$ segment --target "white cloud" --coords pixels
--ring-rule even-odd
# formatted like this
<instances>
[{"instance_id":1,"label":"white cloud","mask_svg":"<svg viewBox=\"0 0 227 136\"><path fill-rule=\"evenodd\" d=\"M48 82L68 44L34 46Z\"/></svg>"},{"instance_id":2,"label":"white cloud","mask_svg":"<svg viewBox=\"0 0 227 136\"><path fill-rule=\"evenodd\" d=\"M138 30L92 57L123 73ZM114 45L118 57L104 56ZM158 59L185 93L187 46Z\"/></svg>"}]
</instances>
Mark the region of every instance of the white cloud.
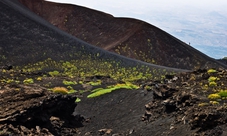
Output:
<instances>
[{"instance_id":1,"label":"white cloud","mask_svg":"<svg viewBox=\"0 0 227 136\"><path fill-rule=\"evenodd\" d=\"M194 13L196 8L196 12L213 11L217 11L222 13L223 14L227 14L227 1L225 0L191 0L190 1L186 0L139 0L141 1L135 0L115 0L111 1L103 0L94 0L96 1L90 0L46 0L49 1L53 1L63 3L71 3L91 8L109 13L115 16L127 16L132 17L137 14L139 15L144 14L165 13L172 13L177 14L182 11L184 10L188 10ZM134 16L137 17L139 16Z\"/></svg>"}]
</instances>

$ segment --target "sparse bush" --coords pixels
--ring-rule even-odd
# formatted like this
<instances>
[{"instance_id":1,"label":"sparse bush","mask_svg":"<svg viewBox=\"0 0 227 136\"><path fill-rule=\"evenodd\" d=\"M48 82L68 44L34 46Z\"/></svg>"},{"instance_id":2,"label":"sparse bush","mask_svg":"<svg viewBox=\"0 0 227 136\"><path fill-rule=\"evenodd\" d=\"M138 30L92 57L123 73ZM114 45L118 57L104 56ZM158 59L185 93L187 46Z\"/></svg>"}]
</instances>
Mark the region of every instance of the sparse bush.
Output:
<instances>
[{"instance_id":1,"label":"sparse bush","mask_svg":"<svg viewBox=\"0 0 227 136\"><path fill-rule=\"evenodd\" d=\"M42 79L42 77L37 77L36 79L37 81L41 81Z\"/></svg>"},{"instance_id":2,"label":"sparse bush","mask_svg":"<svg viewBox=\"0 0 227 136\"><path fill-rule=\"evenodd\" d=\"M75 102L77 102L77 103L81 101L80 97L79 99L78 97Z\"/></svg>"},{"instance_id":3,"label":"sparse bush","mask_svg":"<svg viewBox=\"0 0 227 136\"><path fill-rule=\"evenodd\" d=\"M209 83L210 82L215 81L219 78L215 77L212 76L208 78Z\"/></svg>"},{"instance_id":4,"label":"sparse bush","mask_svg":"<svg viewBox=\"0 0 227 136\"><path fill-rule=\"evenodd\" d=\"M119 84L112 86L108 86L108 87L104 89L102 88L98 88L92 91L93 93L87 96L87 98L91 98L99 96L105 94L110 93L115 90L122 89L138 89L139 87L130 83L125 83L127 84Z\"/></svg>"},{"instance_id":5,"label":"sparse bush","mask_svg":"<svg viewBox=\"0 0 227 136\"><path fill-rule=\"evenodd\" d=\"M86 83L93 86L96 86L101 85L102 81L100 80L96 80L98 81L93 81Z\"/></svg>"},{"instance_id":6,"label":"sparse bush","mask_svg":"<svg viewBox=\"0 0 227 136\"><path fill-rule=\"evenodd\" d=\"M227 90L223 90L218 93L221 97L227 97Z\"/></svg>"},{"instance_id":7,"label":"sparse bush","mask_svg":"<svg viewBox=\"0 0 227 136\"><path fill-rule=\"evenodd\" d=\"M51 90L55 93L68 94L68 89L64 87L55 87Z\"/></svg>"},{"instance_id":8,"label":"sparse bush","mask_svg":"<svg viewBox=\"0 0 227 136\"><path fill-rule=\"evenodd\" d=\"M56 76L58 76L60 74L59 71L55 71L57 70L50 72L49 71L49 75L53 77Z\"/></svg>"},{"instance_id":9,"label":"sparse bush","mask_svg":"<svg viewBox=\"0 0 227 136\"><path fill-rule=\"evenodd\" d=\"M207 72L208 74L217 72L217 71L213 69L209 69Z\"/></svg>"},{"instance_id":10,"label":"sparse bush","mask_svg":"<svg viewBox=\"0 0 227 136\"><path fill-rule=\"evenodd\" d=\"M210 104L215 105L219 105L219 102L215 101L210 101Z\"/></svg>"},{"instance_id":11,"label":"sparse bush","mask_svg":"<svg viewBox=\"0 0 227 136\"><path fill-rule=\"evenodd\" d=\"M78 83L74 81L69 81L63 80L63 84L66 85L76 85Z\"/></svg>"},{"instance_id":12,"label":"sparse bush","mask_svg":"<svg viewBox=\"0 0 227 136\"><path fill-rule=\"evenodd\" d=\"M209 83L209 86L217 86L217 83L213 81Z\"/></svg>"},{"instance_id":13,"label":"sparse bush","mask_svg":"<svg viewBox=\"0 0 227 136\"><path fill-rule=\"evenodd\" d=\"M22 82L25 84L33 84L34 82L34 80L30 78L28 79L26 79Z\"/></svg>"},{"instance_id":14,"label":"sparse bush","mask_svg":"<svg viewBox=\"0 0 227 136\"><path fill-rule=\"evenodd\" d=\"M208 106L210 104L208 103L202 103L198 104L199 107Z\"/></svg>"},{"instance_id":15,"label":"sparse bush","mask_svg":"<svg viewBox=\"0 0 227 136\"><path fill-rule=\"evenodd\" d=\"M217 93L213 94L210 94L208 97L209 99L214 100L220 99L222 97L218 94Z\"/></svg>"}]
</instances>

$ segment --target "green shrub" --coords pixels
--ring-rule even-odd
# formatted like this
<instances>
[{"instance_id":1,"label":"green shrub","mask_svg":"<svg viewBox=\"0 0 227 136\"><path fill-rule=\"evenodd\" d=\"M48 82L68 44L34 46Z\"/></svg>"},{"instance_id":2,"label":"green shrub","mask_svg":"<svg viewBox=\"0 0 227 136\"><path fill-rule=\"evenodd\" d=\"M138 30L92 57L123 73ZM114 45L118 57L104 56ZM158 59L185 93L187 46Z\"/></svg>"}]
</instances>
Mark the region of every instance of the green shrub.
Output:
<instances>
[{"instance_id":1,"label":"green shrub","mask_svg":"<svg viewBox=\"0 0 227 136\"><path fill-rule=\"evenodd\" d=\"M210 104L215 105L219 105L220 103L216 101L210 101Z\"/></svg>"},{"instance_id":2,"label":"green shrub","mask_svg":"<svg viewBox=\"0 0 227 136\"><path fill-rule=\"evenodd\" d=\"M208 74L217 72L217 71L213 69L209 69L207 72Z\"/></svg>"},{"instance_id":3,"label":"green shrub","mask_svg":"<svg viewBox=\"0 0 227 136\"><path fill-rule=\"evenodd\" d=\"M208 106L210 104L208 103L202 103L198 104L199 107Z\"/></svg>"},{"instance_id":4,"label":"green shrub","mask_svg":"<svg viewBox=\"0 0 227 136\"><path fill-rule=\"evenodd\" d=\"M75 102L77 102L77 103L81 101L80 97L79 99L78 97Z\"/></svg>"},{"instance_id":5,"label":"green shrub","mask_svg":"<svg viewBox=\"0 0 227 136\"><path fill-rule=\"evenodd\" d=\"M58 76L60 74L59 71L55 71L57 70L50 72L49 71L49 75L53 77L56 76Z\"/></svg>"},{"instance_id":6,"label":"green shrub","mask_svg":"<svg viewBox=\"0 0 227 136\"><path fill-rule=\"evenodd\" d=\"M55 93L68 94L68 89L64 87L55 87L51 90Z\"/></svg>"},{"instance_id":7,"label":"green shrub","mask_svg":"<svg viewBox=\"0 0 227 136\"><path fill-rule=\"evenodd\" d=\"M217 83L213 81L209 83L209 86L217 86Z\"/></svg>"},{"instance_id":8,"label":"green shrub","mask_svg":"<svg viewBox=\"0 0 227 136\"><path fill-rule=\"evenodd\" d=\"M96 86L101 85L102 81L100 80L96 80L98 81L91 81L86 84L88 84L94 86Z\"/></svg>"},{"instance_id":9,"label":"green shrub","mask_svg":"<svg viewBox=\"0 0 227 136\"><path fill-rule=\"evenodd\" d=\"M218 93L221 97L227 97L227 90L223 90Z\"/></svg>"},{"instance_id":10,"label":"green shrub","mask_svg":"<svg viewBox=\"0 0 227 136\"><path fill-rule=\"evenodd\" d=\"M30 78L28 79L26 79L22 82L25 84L33 84L34 82L34 80Z\"/></svg>"},{"instance_id":11,"label":"green shrub","mask_svg":"<svg viewBox=\"0 0 227 136\"><path fill-rule=\"evenodd\" d=\"M92 91L90 92L94 92L86 97L88 98L91 98L99 96L105 94L110 93L115 90L122 89L138 89L139 87L130 83L125 83L127 84L119 84L112 86L108 86L107 88L103 89L104 88L99 88L95 89Z\"/></svg>"},{"instance_id":12,"label":"green shrub","mask_svg":"<svg viewBox=\"0 0 227 136\"><path fill-rule=\"evenodd\" d=\"M214 100L220 99L222 97L218 94L217 93L213 94L210 94L208 97L209 99Z\"/></svg>"},{"instance_id":13,"label":"green shrub","mask_svg":"<svg viewBox=\"0 0 227 136\"><path fill-rule=\"evenodd\" d=\"M210 82L215 81L219 78L215 77L212 76L208 78L209 83Z\"/></svg>"},{"instance_id":14,"label":"green shrub","mask_svg":"<svg viewBox=\"0 0 227 136\"><path fill-rule=\"evenodd\" d=\"M63 84L66 85L70 85L68 86L72 85L76 85L78 83L74 81L69 81L63 80Z\"/></svg>"}]
</instances>

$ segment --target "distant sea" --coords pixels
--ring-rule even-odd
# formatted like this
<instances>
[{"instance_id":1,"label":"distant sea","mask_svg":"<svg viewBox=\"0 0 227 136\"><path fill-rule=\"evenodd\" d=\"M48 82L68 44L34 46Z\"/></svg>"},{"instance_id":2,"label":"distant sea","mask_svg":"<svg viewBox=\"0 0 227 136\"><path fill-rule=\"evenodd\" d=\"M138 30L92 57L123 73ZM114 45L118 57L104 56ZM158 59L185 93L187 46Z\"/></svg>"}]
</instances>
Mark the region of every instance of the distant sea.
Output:
<instances>
[{"instance_id":1,"label":"distant sea","mask_svg":"<svg viewBox=\"0 0 227 136\"><path fill-rule=\"evenodd\" d=\"M194 45L191 47L193 47L205 54L210 57L217 59L221 59L225 57L227 57L227 47L217 46L219 47L212 46L198 45Z\"/></svg>"}]
</instances>

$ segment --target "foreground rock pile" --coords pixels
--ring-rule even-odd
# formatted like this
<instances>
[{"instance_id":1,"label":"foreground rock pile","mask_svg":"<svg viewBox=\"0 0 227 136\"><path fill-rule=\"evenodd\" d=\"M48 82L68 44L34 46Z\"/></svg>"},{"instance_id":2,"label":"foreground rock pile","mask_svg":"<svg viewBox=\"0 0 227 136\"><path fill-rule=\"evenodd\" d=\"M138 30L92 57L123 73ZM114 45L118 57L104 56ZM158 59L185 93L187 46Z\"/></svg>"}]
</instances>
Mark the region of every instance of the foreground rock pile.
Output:
<instances>
[{"instance_id":1,"label":"foreground rock pile","mask_svg":"<svg viewBox=\"0 0 227 136\"><path fill-rule=\"evenodd\" d=\"M227 103L226 96L220 98L214 99L209 98L209 95L213 94L217 94L221 91L227 93L227 70L215 70L212 72L205 70L199 70L189 73L184 73L174 76L169 76L162 82L151 82L144 85L143 88L153 92L153 100L145 105L145 113L142 117L142 120L149 123L153 122L163 117L174 117L175 121L171 124L170 129L174 129L182 125L186 128L188 126L190 130L194 131L194 135L226 135L227 133L226 127L227 119ZM210 81L211 77L215 79L215 81Z\"/></svg>"},{"instance_id":2,"label":"foreground rock pile","mask_svg":"<svg viewBox=\"0 0 227 136\"><path fill-rule=\"evenodd\" d=\"M82 126L81 122L82 122L83 118L79 116L73 116L72 114L76 105L75 101L76 97L73 95L66 95L54 94L44 88L37 86L29 86L19 85L16 87L21 89L19 90L15 90L15 86L10 88L4 87L4 90L1 90L0 103L0 135L11 135L9 134L18 135L25 135L23 136L32 135L64 135L70 132L74 132L76 135L76 127Z\"/></svg>"},{"instance_id":3,"label":"foreground rock pile","mask_svg":"<svg viewBox=\"0 0 227 136\"><path fill-rule=\"evenodd\" d=\"M65 95L54 93L43 86L41 82L30 84L19 84L2 82L0 90L0 135L65 135L130 135L140 135L145 136L150 134L157 135L171 135L175 136L188 135L202 135L223 136L227 135L227 103L227 70L201 70L173 75L167 75L163 80L155 81L136 81L141 85L140 89L134 90L129 90L123 89L95 98L90 99L86 98L86 94L79 94L83 102L75 103L78 94L69 94ZM62 77L49 78L50 82L58 84L62 81ZM102 78L102 83L108 85L110 81L106 78ZM38 75L33 74L29 74L30 78L34 78ZM84 89L82 85L78 85L78 89ZM145 105L145 109L142 106ZM7 77L6 73L4 76ZM142 110L144 110L144 115Z\"/></svg>"}]
</instances>

